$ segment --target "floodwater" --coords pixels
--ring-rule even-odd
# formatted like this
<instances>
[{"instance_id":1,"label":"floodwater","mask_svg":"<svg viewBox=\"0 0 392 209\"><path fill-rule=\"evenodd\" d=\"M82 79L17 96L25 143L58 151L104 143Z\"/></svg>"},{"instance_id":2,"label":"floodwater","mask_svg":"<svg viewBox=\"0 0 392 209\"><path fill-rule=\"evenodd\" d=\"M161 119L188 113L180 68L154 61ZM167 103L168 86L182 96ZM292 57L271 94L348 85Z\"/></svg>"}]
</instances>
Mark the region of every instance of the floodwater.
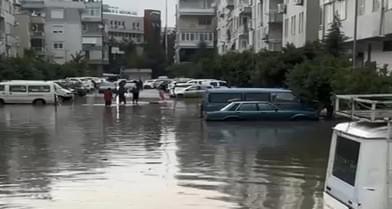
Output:
<instances>
[{"instance_id":1,"label":"floodwater","mask_svg":"<svg viewBox=\"0 0 392 209\"><path fill-rule=\"evenodd\" d=\"M78 104L66 105L57 107L7 106L0 108L0 208L5 209L183 209L320 209L322 205L322 191L327 161L332 123L326 122L251 122L207 123L198 118L197 103L169 102L164 105L143 104L137 107L119 107L107 108L94 104L99 102L92 98L88 98Z\"/></svg>"}]
</instances>

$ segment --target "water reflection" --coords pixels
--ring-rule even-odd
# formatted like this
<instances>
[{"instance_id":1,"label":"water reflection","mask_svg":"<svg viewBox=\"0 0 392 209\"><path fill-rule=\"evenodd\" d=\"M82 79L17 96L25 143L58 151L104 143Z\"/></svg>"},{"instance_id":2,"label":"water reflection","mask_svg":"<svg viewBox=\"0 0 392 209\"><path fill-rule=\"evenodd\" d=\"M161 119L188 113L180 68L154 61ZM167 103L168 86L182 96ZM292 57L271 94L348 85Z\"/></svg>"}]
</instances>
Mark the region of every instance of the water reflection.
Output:
<instances>
[{"instance_id":1,"label":"water reflection","mask_svg":"<svg viewBox=\"0 0 392 209\"><path fill-rule=\"evenodd\" d=\"M73 104L68 106L36 108L28 106L7 106L0 109L0 208L30 208L34 209L71 208L144 208L148 209L163 208L263 208L302 209L321 208L321 194L328 150L331 123L205 123L198 118L197 104L179 102L162 105L141 105L137 107L122 107L106 108L95 104L97 100L89 98L88 105Z\"/></svg>"}]
</instances>

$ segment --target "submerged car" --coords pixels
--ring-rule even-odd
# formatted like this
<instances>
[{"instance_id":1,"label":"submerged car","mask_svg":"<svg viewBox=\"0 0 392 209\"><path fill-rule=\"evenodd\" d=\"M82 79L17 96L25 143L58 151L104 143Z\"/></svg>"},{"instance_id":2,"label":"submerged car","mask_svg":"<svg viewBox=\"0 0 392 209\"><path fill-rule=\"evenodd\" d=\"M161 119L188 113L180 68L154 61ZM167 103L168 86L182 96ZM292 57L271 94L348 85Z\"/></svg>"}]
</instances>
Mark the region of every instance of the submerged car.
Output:
<instances>
[{"instance_id":1,"label":"submerged car","mask_svg":"<svg viewBox=\"0 0 392 209\"><path fill-rule=\"evenodd\" d=\"M250 120L318 120L319 116L317 110L303 109L283 109L273 104L268 102L248 101L240 101L238 102L233 102L218 111L209 112L205 113L205 119L208 121L227 121Z\"/></svg>"}]
</instances>

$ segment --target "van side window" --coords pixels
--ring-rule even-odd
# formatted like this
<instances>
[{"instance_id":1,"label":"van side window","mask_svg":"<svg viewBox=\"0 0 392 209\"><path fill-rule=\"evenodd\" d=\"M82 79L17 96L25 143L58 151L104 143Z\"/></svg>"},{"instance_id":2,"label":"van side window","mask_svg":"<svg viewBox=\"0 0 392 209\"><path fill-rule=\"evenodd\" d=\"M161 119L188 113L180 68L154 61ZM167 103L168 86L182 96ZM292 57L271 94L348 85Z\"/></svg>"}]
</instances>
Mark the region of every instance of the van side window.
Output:
<instances>
[{"instance_id":1,"label":"van side window","mask_svg":"<svg viewBox=\"0 0 392 209\"><path fill-rule=\"evenodd\" d=\"M50 92L50 86L44 85L38 85L40 86L36 85L38 86L30 86L28 87L28 91L31 93L46 93Z\"/></svg>"},{"instance_id":2,"label":"van side window","mask_svg":"<svg viewBox=\"0 0 392 209\"><path fill-rule=\"evenodd\" d=\"M27 90L26 86L18 85L12 85L8 88L10 88L10 92L15 92L19 93L17 92L22 93L27 92Z\"/></svg>"},{"instance_id":3,"label":"van side window","mask_svg":"<svg viewBox=\"0 0 392 209\"><path fill-rule=\"evenodd\" d=\"M246 93L245 96L245 100L248 101L270 101L270 94L268 93Z\"/></svg>"},{"instance_id":4,"label":"van side window","mask_svg":"<svg viewBox=\"0 0 392 209\"><path fill-rule=\"evenodd\" d=\"M212 103L228 103L236 101L241 101L242 99L242 94L240 93L213 93L215 94L210 94L209 98L209 102Z\"/></svg>"},{"instance_id":5,"label":"van side window","mask_svg":"<svg viewBox=\"0 0 392 209\"><path fill-rule=\"evenodd\" d=\"M216 82L211 82L210 85L214 87L217 87L218 85L218 83Z\"/></svg>"},{"instance_id":6,"label":"van side window","mask_svg":"<svg viewBox=\"0 0 392 209\"><path fill-rule=\"evenodd\" d=\"M276 93L275 98L275 102L296 102L296 98L297 99L292 93Z\"/></svg>"},{"instance_id":7,"label":"van side window","mask_svg":"<svg viewBox=\"0 0 392 209\"><path fill-rule=\"evenodd\" d=\"M0 91L5 91L5 86L4 85L0 85Z\"/></svg>"}]
</instances>

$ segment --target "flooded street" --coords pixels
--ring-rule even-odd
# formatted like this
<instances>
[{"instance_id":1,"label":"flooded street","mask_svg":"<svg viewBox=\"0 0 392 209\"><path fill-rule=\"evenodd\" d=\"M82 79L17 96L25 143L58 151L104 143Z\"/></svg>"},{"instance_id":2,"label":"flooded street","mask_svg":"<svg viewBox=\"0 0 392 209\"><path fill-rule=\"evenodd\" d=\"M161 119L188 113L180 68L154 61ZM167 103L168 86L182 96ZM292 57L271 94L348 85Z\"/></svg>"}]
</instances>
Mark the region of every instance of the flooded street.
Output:
<instances>
[{"instance_id":1,"label":"flooded street","mask_svg":"<svg viewBox=\"0 0 392 209\"><path fill-rule=\"evenodd\" d=\"M322 191L328 153L332 123L326 122L253 122L207 123L198 118L199 111L196 103L170 102L165 105L144 104L137 107L121 107L105 108L100 105L94 105L103 101L92 98L87 98L75 104L56 107L6 106L0 109L0 209L160 209L164 208L179 209L197 208L204 209L232 208L239 209L320 209L322 205Z\"/></svg>"}]
</instances>

